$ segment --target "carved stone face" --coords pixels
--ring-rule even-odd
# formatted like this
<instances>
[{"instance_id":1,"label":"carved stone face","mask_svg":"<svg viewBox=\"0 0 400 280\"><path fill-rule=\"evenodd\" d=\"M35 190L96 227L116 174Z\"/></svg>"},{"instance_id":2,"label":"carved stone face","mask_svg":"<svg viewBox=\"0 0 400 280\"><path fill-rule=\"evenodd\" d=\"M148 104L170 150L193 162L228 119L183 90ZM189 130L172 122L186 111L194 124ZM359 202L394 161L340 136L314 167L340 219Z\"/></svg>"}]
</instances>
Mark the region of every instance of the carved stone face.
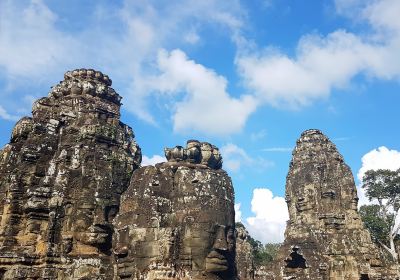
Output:
<instances>
[{"instance_id":1,"label":"carved stone face","mask_svg":"<svg viewBox=\"0 0 400 280\"><path fill-rule=\"evenodd\" d=\"M111 247L111 241L113 229L112 222L119 209L119 194L114 190L110 190L108 181L104 185L100 182L91 182L85 187L79 193L82 198L77 197L77 201L72 201L68 215L67 222L64 226L64 232L72 231L77 242L77 245L81 244L93 247L92 251L98 249L104 252L108 251ZM91 249L87 248L89 253Z\"/></svg>"},{"instance_id":2,"label":"carved stone face","mask_svg":"<svg viewBox=\"0 0 400 280\"><path fill-rule=\"evenodd\" d=\"M177 176L180 183L176 188L178 194L174 209L176 214L192 218L183 220L176 226L185 228L182 246L185 252L191 252L184 257L190 260L191 264L190 269L194 277L201 274L207 273L220 276L222 280L233 275L234 268L232 266L234 255L235 246L234 221L234 212L231 206L230 200L232 197L230 181L217 172L201 172L198 170L183 169Z\"/></svg>"},{"instance_id":3,"label":"carved stone face","mask_svg":"<svg viewBox=\"0 0 400 280\"><path fill-rule=\"evenodd\" d=\"M315 189L314 185L310 184L305 186L304 187L302 191L303 192L299 192L297 197L296 206L297 210L299 213L308 211L312 210L315 206Z\"/></svg>"},{"instance_id":4,"label":"carved stone face","mask_svg":"<svg viewBox=\"0 0 400 280\"><path fill-rule=\"evenodd\" d=\"M228 273L231 268L232 260L235 248L235 240L234 229L232 225L225 226L210 220L210 221L202 223L197 223L195 219L193 222L188 224L181 224L185 231L181 232L182 238L182 243L180 246L181 251L186 253L180 255L180 259L184 262L186 267L193 272L193 276L204 272L213 274Z\"/></svg>"},{"instance_id":5,"label":"carved stone face","mask_svg":"<svg viewBox=\"0 0 400 280\"><path fill-rule=\"evenodd\" d=\"M234 220L234 212L231 204L225 197L232 197L230 182L225 177L198 170L180 166L177 171L172 167L167 165L157 168L151 167L136 171L131 182L131 186L123 196L120 212L114 222L116 229L114 251L117 262L119 277L147 277L146 279L159 279L154 277L164 277L184 272L194 279L232 279L235 247ZM151 270L151 274L146 273Z\"/></svg>"},{"instance_id":6,"label":"carved stone face","mask_svg":"<svg viewBox=\"0 0 400 280\"><path fill-rule=\"evenodd\" d=\"M81 206L77 209L77 212L75 217L75 223L76 239L84 244L93 246L98 247L102 250L107 250L111 247L102 247L110 243L111 237L113 230L112 226L112 222L114 218L118 211L118 205L113 205L111 202L111 205L105 205L97 204L89 205L85 208Z\"/></svg>"}]
</instances>

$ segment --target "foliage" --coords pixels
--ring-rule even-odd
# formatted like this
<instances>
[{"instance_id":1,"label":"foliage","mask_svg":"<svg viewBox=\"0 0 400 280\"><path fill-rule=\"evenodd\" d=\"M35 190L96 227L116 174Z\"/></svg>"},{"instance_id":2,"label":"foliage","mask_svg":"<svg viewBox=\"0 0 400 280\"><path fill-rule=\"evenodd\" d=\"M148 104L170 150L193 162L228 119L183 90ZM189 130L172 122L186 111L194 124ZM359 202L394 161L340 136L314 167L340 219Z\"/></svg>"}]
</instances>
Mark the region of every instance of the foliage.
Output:
<instances>
[{"instance_id":1,"label":"foliage","mask_svg":"<svg viewBox=\"0 0 400 280\"><path fill-rule=\"evenodd\" d=\"M389 238L390 230L390 226L387 222L380 214L380 205L364 205L360 207L359 212L366 228L370 231L372 238L377 242L378 240L382 242L388 246L390 245ZM390 217L390 223L392 223L394 218L393 213Z\"/></svg>"},{"instance_id":2,"label":"foliage","mask_svg":"<svg viewBox=\"0 0 400 280\"><path fill-rule=\"evenodd\" d=\"M362 188L366 190L366 195L370 201L377 201L378 204L360 207L360 213L364 223L371 233L376 242L380 244L391 254L394 259L398 260L398 256L395 244L395 240L398 236L400 226L396 224L396 217L399 213L400 203L400 169L395 171L383 169L378 170L370 170L366 172L363 178L363 183Z\"/></svg>"},{"instance_id":3,"label":"foliage","mask_svg":"<svg viewBox=\"0 0 400 280\"><path fill-rule=\"evenodd\" d=\"M253 249L253 259L256 266L265 265L268 263L273 261L277 254L280 246L282 244L276 243L268 243L264 245L259 241L250 236L248 238L248 242L249 242ZM236 228L244 228L245 230L245 226L241 223L240 222L236 223Z\"/></svg>"},{"instance_id":4,"label":"foliage","mask_svg":"<svg viewBox=\"0 0 400 280\"><path fill-rule=\"evenodd\" d=\"M394 171L383 169L377 170L368 170L365 174L363 178L363 183L362 188L366 189L366 195L370 200L376 199L381 207L383 207L383 204L393 207L394 212L397 212L399 210L400 202L400 169Z\"/></svg>"}]
</instances>

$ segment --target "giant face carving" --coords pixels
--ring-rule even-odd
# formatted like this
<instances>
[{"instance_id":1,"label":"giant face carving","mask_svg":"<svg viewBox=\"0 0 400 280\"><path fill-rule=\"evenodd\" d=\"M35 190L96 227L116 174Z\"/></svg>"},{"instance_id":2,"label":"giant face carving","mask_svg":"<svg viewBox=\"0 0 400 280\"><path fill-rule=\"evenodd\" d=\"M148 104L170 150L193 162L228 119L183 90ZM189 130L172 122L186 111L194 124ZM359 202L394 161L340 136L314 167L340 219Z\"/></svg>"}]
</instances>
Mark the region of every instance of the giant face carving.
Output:
<instances>
[{"instance_id":1,"label":"giant face carving","mask_svg":"<svg viewBox=\"0 0 400 280\"><path fill-rule=\"evenodd\" d=\"M69 163L69 172L78 174L81 172L83 176L69 176L75 178L69 182L72 192L67 195L72 198L69 203L70 207L66 207L64 223L62 232L64 240L75 240L72 250L72 254L85 252L90 255L98 250L104 253L108 254L112 244L111 242L113 230L112 222L119 210L120 199L120 195L128 186L130 177L129 172L132 168L132 166L125 164L125 159L121 156L122 160L117 159L109 160L103 160L113 158L113 152L99 147L90 150L86 150L80 153L68 152L70 159L65 161ZM131 157L128 153L122 156ZM66 244L66 248L71 247L71 245ZM85 154L84 159L79 155ZM73 164L77 162L80 164Z\"/></svg>"},{"instance_id":2,"label":"giant face carving","mask_svg":"<svg viewBox=\"0 0 400 280\"><path fill-rule=\"evenodd\" d=\"M142 168L134 172L130 187L122 196L120 211L114 222L116 232L114 240L114 245L119 277L126 278L144 277L149 280L164 277L184 279L188 278L193 279L233 279L235 274L234 257L235 246L234 223L233 191L230 179L224 171L208 168L187 162L180 162L172 161L164 163Z\"/></svg>"}]
</instances>

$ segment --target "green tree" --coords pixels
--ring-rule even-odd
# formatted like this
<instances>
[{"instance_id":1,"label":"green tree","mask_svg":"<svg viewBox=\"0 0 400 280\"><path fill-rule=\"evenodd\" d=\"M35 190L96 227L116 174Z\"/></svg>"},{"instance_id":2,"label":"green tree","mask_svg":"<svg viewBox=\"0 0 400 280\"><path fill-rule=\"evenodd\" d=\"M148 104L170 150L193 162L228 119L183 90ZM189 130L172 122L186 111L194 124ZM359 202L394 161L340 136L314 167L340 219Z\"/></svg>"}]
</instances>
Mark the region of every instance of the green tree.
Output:
<instances>
[{"instance_id":1,"label":"green tree","mask_svg":"<svg viewBox=\"0 0 400 280\"><path fill-rule=\"evenodd\" d=\"M264 265L274 260L281 244L277 243L268 243L264 245L259 241L255 239L249 235L248 239L247 239L251 246L252 246L253 252L253 259L256 266ZM238 222L236 224L237 229L238 227L245 228L245 227L242 223Z\"/></svg>"},{"instance_id":2,"label":"green tree","mask_svg":"<svg viewBox=\"0 0 400 280\"><path fill-rule=\"evenodd\" d=\"M399 213L400 199L400 169L394 171L383 169L378 170L370 170L366 172L363 178L363 183L362 188L366 190L366 195L370 201L378 203L376 204L360 207L360 213L365 225L371 232L372 237L388 251L397 262L398 260L398 256L395 245L395 240L399 233L400 227L399 223L396 223L396 218Z\"/></svg>"},{"instance_id":3,"label":"green tree","mask_svg":"<svg viewBox=\"0 0 400 280\"><path fill-rule=\"evenodd\" d=\"M381 217L380 212L380 205L364 205L360 207L359 212L366 228L370 231L372 239L376 242L381 242L389 246L390 244L389 238L390 230L390 226L385 219ZM394 215L392 214L390 218L390 222L393 222Z\"/></svg>"}]
</instances>

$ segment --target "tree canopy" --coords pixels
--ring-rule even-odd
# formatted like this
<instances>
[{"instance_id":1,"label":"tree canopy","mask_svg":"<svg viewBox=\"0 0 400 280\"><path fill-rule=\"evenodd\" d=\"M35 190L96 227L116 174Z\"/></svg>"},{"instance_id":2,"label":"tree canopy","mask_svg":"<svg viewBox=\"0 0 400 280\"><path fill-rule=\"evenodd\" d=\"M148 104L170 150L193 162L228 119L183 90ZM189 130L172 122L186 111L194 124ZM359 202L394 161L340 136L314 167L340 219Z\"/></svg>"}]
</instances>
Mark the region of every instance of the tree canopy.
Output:
<instances>
[{"instance_id":1,"label":"tree canopy","mask_svg":"<svg viewBox=\"0 0 400 280\"><path fill-rule=\"evenodd\" d=\"M396 170L378 169L380 170L369 170L364 174L362 187L368 199L374 204L370 205L365 205L360 207L360 214L366 227L370 230L372 236L375 241L380 244L391 254L394 259L398 260L398 255L395 246L395 240L398 236L400 228L400 224L396 223L396 218L399 214L400 202L400 169Z\"/></svg>"},{"instance_id":2,"label":"tree canopy","mask_svg":"<svg viewBox=\"0 0 400 280\"><path fill-rule=\"evenodd\" d=\"M252 247L253 251L253 259L256 266L265 265L268 263L273 261L277 254L280 246L282 244L278 243L267 243L264 245L259 241L255 239L249 235L248 237L248 241ZM240 228L245 228L245 226L241 223L239 222L235 224L237 228L242 227Z\"/></svg>"},{"instance_id":3,"label":"tree canopy","mask_svg":"<svg viewBox=\"0 0 400 280\"><path fill-rule=\"evenodd\" d=\"M364 205L360 207L359 212L366 227L369 230L374 241L379 243L379 241L384 243L385 245L390 246L389 236L390 232L390 225L393 221L394 215L392 214L389 220L389 224L380 214L380 205Z\"/></svg>"}]
</instances>

